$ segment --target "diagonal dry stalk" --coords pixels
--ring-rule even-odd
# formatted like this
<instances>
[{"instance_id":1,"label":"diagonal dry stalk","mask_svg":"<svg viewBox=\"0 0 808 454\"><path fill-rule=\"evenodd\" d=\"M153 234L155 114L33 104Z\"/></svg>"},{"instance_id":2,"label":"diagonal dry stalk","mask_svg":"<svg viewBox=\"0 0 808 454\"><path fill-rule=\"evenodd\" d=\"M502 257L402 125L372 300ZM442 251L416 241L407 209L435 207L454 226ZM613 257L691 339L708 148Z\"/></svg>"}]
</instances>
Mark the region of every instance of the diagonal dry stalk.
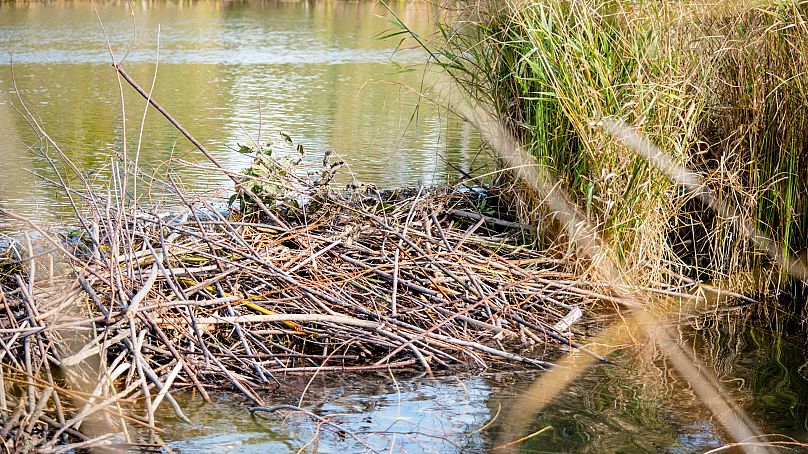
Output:
<instances>
[{"instance_id":1,"label":"diagonal dry stalk","mask_svg":"<svg viewBox=\"0 0 808 454\"><path fill-rule=\"evenodd\" d=\"M643 291L629 271L633 266L623 264L614 254L614 247L604 240L596 229L565 194L547 168L537 165L535 159L523 151L516 140L499 121L482 106L473 104L449 81L438 79L435 86L444 93L445 99L481 132L483 136L506 166L515 170L516 177L533 190L565 232L571 243L575 246L578 256L589 261L591 273L601 281L608 282L614 294L618 295L620 303L631 315L624 320L630 329L637 329L652 340L715 416L737 443L753 439L761 440L761 432L743 410L733 403L732 399L708 368L673 339L654 314L655 302L659 299ZM516 449L510 442L521 437L536 414L593 362L591 357L572 354L555 368L545 373L521 396L516 399L504 418L509 423L501 431L497 444ZM622 324L618 322L594 339L613 341L625 336L621 334ZM766 452L765 446L740 446L746 452ZM624 137L629 133L620 130Z\"/></svg>"}]
</instances>

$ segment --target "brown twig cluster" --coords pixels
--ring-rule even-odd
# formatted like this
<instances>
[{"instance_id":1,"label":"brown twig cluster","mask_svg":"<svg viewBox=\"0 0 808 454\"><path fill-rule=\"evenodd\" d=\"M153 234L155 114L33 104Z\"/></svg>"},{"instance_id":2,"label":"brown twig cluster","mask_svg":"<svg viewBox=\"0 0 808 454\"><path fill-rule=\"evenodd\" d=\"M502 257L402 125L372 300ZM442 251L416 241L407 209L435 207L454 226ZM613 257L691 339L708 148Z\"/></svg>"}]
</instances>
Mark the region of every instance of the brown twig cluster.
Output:
<instances>
[{"instance_id":1,"label":"brown twig cluster","mask_svg":"<svg viewBox=\"0 0 808 454\"><path fill-rule=\"evenodd\" d=\"M55 278L52 265L43 264L33 246L10 262L1 281L0 358L1 375L0 414L4 415L0 436L10 448L53 450L120 438L119 442L132 442L127 427L155 429L155 409L164 402L185 418L171 392L192 388L207 400L209 389L237 391L260 407L266 392L283 384L287 374L318 374L398 368L442 369L512 365L545 369L549 343L575 346L562 319L585 300L605 297L603 288L582 284L564 270L564 263L523 245L527 226L479 213L487 196L477 191L435 190L339 193L283 172L273 176L285 187L296 187L295 195L267 202L276 215L268 219L244 199L231 210L181 195L188 207L168 216L146 209L93 209L80 220L84 227L63 240L41 232L71 268L65 277ZM84 199L98 201L95 194L83 194Z\"/></svg>"}]
</instances>

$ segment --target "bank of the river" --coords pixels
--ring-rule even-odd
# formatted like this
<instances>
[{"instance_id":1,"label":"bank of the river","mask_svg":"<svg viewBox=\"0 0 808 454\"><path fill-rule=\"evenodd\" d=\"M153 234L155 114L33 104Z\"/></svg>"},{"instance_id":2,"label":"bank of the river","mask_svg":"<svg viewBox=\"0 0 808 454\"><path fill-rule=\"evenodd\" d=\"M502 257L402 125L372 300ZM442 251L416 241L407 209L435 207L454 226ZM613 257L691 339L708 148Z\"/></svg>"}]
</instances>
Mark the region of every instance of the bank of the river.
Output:
<instances>
[{"instance_id":1,"label":"bank of the river","mask_svg":"<svg viewBox=\"0 0 808 454\"><path fill-rule=\"evenodd\" d=\"M808 244L808 162L805 158L808 78L801 62L808 59L808 1L695 4L551 0L527 5L518 0L466 2L467 9L447 4L441 17L443 34L431 40L420 40L457 94L448 97L450 104L477 124L506 166L518 169L539 165L533 173L520 169L522 186L513 195L521 205L525 222L551 214L570 238L583 222L613 251L617 262L644 284L685 276L695 279L727 282L728 288L754 288L757 292L773 294L787 290L789 278L808 281L808 270L802 257ZM556 239L555 231L546 231L551 242ZM517 160L514 147L525 155Z\"/></svg>"},{"instance_id":2,"label":"bank of the river","mask_svg":"<svg viewBox=\"0 0 808 454\"><path fill-rule=\"evenodd\" d=\"M550 1L534 3L504 0L445 4L440 12L440 32L425 40L400 20L400 30L429 52L432 65L441 73L434 78L447 104L474 124L494 150L498 164L510 170L514 183L511 204L527 224L541 218L540 242L545 245L567 244L585 280L609 283L630 315L603 331L592 342L636 341L635 327L678 376L687 378L693 392L742 451L775 449L783 446L766 437L735 396L703 364L704 359L682 344L675 330L658 327L658 319L647 314L664 307L687 313L694 305L680 299L651 298L643 288L708 281L743 301L752 297L764 300L764 316L778 321L784 312L798 320L802 338L807 314L804 298L808 272L805 261L808 182L805 157L806 77L799 62L808 57L807 2L690 4L667 2ZM558 369L537 380L505 416L515 420L498 441L504 445L530 434L529 425L561 392L588 364L571 354Z\"/></svg>"}]
</instances>

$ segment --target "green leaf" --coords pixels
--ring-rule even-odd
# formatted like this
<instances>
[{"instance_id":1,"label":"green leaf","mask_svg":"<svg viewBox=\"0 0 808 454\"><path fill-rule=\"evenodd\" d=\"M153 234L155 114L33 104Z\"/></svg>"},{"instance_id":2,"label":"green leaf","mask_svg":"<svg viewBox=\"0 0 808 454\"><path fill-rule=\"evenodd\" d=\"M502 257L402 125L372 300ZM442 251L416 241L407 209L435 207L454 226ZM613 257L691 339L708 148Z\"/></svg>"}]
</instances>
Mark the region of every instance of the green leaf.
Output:
<instances>
[{"instance_id":1,"label":"green leaf","mask_svg":"<svg viewBox=\"0 0 808 454\"><path fill-rule=\"evenodd\" d=\"M247 154L252 153L254 152L253 148L245 145L237 144L239 147L239 149L237 151L242 154Z\"/></svg>"}]
</instances>

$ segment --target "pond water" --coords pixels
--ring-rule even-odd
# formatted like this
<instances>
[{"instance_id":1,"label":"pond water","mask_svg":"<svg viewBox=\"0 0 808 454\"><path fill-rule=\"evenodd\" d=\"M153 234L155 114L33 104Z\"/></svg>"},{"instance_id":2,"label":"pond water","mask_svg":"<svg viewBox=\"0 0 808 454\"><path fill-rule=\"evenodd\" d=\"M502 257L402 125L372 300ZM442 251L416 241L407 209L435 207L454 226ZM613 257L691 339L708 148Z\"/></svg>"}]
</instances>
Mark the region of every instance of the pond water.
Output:
<instances>
[{"instance_id":1,"label":"pond water","mask_svg":"<svg viewBox=\"0 0 808 454\"><path fill-rule=\"evenodd\" d=\"M422 55L406 49L396 51L398 41L372 39L390 26L383 6L370 2L179 2L134 2L134 12L123 2L106 2L97 7L114 52L134 78L148 88L157 68L153 95L231 170L241 170L248 162L234 150L240 145L276 139L282 130L304 144L315 161L329 149L339 154L359 180L387 187L440 182L453 174L453 166L469 169L481 145L469 126L412 94L420 88ZM173 452L286 452L315 447L322 452L477 452L491 450L505 410L538 374L525 372L467 374L431 378L398 373L315 377L300 405L356 433L360 441L321 431L306 416L251 418L246 402L221 392L213 405L192 396L178 396L195 425L182 424L161 406L162 438ZM61 220L69 211L64 199L35 175L55 176L44 154L53 155L17 112L23 99L53 139L78 166L100 178L124 150L121 108L117 83L98 21L89 3L59 2L55 3L0 3L0 206L43 220ZM552 428L522 444L524 452L703 452L729 441L712 416L658 356L629 347L615 356L619 366L598 366L587 371L536 417L531 429ZM768 328L752 325L708 323L683 335L696 354L718 369L719 378L765 432L777 432L808 442L808 368L804 341L774 336ZM191 190L227 192L233 185L218 172L211 172L203 156L167 122L152 111L145 118L139 164L162 175L170 172ZM145 101L124 86L128 154L136 151ZM391 5L418 32L428 32L431 17L424 4L404 2ZM286 390L266 397L273 404L298 404L307 376L295 391ZM402 72L399 68L416 64L416 71Z\"/></svg>"},{"instance_id":2,"label":"pond water","mask_svg":"<svg viewBox=\"0 0 808 454\"><path fill-rule=\"evenodd\" d=\"M359 181L388 187L445 181L455 165L467 170L480 145L469 126L413 93L421 88L423 54L398 47L398 40L373 38L392 27L386 8L375 2L134 2L134 12L122 2L99 2L98 10L115 56L138 83L148 89L155 75L153 96L231 171L245 168L249 160L234 151L239 145L277 141L282 130L304 145L311 160L318 163L326 149L335 152ZM123 130L118 83L98 20L89 2L0 3L0 168L0 201L4 207L41 219L68 212L65 200L31 173L53 178L54 173L42 153L42 142L18 113L21 96L55 142L81 168L102 180L112 160L121 157ZM146 116L138 160L145 171L172 172L189 189L232 189L232 183L220 172L211 172L207 160L174 127L152 110ZM124 86L128 156L136 153L145 103L129 86ZM392 3L398 15L423 33L430 29L430 9L422 3ZM55 157L53 148L43 150Z\"/></svg>"},{"instance_id":3,"label":"pond water","mask_svg":"<svg viewBox=\"0 0 808 454\"><path fill-rule=\"evenodd\" d=\"M303 394L301 406L355 433L359 441L323 428L318 432L316 423L304 415L283 413L267 418L250 416L248 402L221 394L213 405L185 395L182 401L194 425L181 424L166 408L163 414L166 432L162 439L176 452L292 452L304 447L326 452L485 452L492 449L508 408L540 373L525 371L517 373L468 373L430 378L399 373L314 377L304 395L303 390L310 377L291 379L300 385L266 397L270 405L298 405ZM534 418L531 431L552 427L521 445L520 452L553 452L628 453L661 452L675 454L705 452L731 442L721 426L682 380L650 350L630 347L612 356L617 365L599 365L585 372ZM808 441L808 363L805 340L775 335L772 328L737 320L729 324L727 320L706 319L697 328L682 328L681 340L711 367L734 400L747 411L763 433L785 434L803 442Z\"/></svg>"}]
</instances>

